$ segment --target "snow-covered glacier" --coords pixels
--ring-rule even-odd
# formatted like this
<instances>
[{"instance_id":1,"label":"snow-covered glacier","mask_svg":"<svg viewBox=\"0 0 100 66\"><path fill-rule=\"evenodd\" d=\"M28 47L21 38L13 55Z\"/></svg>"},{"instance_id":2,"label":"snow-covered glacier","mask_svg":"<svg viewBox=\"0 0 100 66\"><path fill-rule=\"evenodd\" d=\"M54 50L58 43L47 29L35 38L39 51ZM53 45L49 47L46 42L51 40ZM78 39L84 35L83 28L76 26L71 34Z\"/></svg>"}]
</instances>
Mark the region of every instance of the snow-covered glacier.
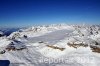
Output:
<instances>
[{"instance_id":1,"label":"snow-covered glacier","mask_svg":"<svg viewBox=\"0 0 100 66\"><path fill-rule=\"evenodd\" d=\"M19 30L12 33L8 36L1 36L0 39L0 60L10 60L10 66L98 66L100 63L100 25L76 25L58 24L53 24L51 25L35 26L24 29L19 29ZM2 33L1 31L0 33Z\"/></svg>"}]
</instances>

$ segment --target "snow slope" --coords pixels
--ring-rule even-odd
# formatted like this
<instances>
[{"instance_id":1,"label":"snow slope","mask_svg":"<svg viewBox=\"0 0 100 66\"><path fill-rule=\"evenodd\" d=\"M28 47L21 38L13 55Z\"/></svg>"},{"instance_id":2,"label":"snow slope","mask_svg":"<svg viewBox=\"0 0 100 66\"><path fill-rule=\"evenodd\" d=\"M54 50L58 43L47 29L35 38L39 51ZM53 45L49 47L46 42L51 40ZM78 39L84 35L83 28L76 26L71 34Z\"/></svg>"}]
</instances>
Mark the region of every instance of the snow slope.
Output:
<instances>
[{"instance_id":1,"label":"snow slope","mask_svg":"<svg viewBox=\"0 0 100 66\"><path fill-rule=\"evenodd\" d=\"M0 38L0 59L3 60L10 60L11 63L10 66L45 66L98 66L100 63L100 43L100 26L96 25L71 25L61 24L57 25L53 24L55 25L41 26L35 27L31 27L26 29L22 29L19 31L14 32L9 36Z\"/></svg>"}]
</instances>

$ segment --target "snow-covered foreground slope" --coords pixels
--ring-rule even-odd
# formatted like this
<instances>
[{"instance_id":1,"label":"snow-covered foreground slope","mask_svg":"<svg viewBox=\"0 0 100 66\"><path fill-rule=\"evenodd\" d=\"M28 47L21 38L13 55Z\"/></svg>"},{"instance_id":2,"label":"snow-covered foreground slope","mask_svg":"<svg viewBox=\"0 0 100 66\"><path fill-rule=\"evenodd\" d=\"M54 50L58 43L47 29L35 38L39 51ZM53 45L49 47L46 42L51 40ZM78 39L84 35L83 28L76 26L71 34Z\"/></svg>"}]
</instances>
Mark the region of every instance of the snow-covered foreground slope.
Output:
<instances>
[{"instance_id":1,"label":"snow-covered foreground slope","mask_svg":"<svg viewBox=\"0 0 100 66\"><path fill-rule=\"evenodd\" d=\"M98 66L100 63L100 26L96 25L89 26L81 25L71 25L62 24L58 25L42 26L37 27L33 27L26 29L22 29L18 31L12 33L10 36L6 37L0 37L0 60L10 60L11 63L10 66Z\"/></svg>"}]
</instances>

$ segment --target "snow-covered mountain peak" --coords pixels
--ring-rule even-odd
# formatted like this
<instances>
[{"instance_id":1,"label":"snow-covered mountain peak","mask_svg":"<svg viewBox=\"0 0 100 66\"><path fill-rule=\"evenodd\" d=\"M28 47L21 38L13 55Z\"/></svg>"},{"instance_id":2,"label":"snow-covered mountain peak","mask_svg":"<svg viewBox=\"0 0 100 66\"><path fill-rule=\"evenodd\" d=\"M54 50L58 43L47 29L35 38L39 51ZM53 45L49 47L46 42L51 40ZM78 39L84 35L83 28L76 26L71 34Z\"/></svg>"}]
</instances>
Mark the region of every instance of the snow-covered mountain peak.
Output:
<instances>
[{"instance_id":1,"label":"snow-covered mountain peak","mask_svg":"<svg viewBox=\"0 0 100 66\"><path fill-rule=\"evenodd\" d=\"M52 24L54 25L35 26L24 29L21 29L17 31L12 33L8 36L2 37L0 37L0 59L3 60L10 60L12 66L15 66L17 62L17 65L20 66L20 65L27 66L40 66L40 63L43 66L64 66L62 65L68 66L67 64L69 64L69 66L78 66L76 65L83 66L85 65L83 64L90 66L98 66L99 62L91 62L90 64L91 58L88 57L92 57L94 58L93 61L99 61L100 59L100 26L94 25L76 25L58 24ZM69 62L63 63L60 62L56 63L53 61L52 60L52 64L50 64L50 59L56 60L58 59L62 59L64 61L72 59L72 63ZM84 63L79 61L80 59L86 62L88 63ZM48 59L46 64L45 62L45 58ZM80 58L84 58L84 60L82 59Z\"/></svg>"}]
</instances>

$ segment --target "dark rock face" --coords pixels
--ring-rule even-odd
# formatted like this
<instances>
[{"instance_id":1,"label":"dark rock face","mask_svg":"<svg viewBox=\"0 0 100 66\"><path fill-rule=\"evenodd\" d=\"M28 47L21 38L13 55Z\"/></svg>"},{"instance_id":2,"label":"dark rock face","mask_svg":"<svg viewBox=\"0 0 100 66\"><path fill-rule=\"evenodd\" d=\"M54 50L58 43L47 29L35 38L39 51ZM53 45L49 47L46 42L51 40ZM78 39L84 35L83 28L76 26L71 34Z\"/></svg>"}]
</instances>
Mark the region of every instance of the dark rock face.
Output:
<instances>
[{"instance_id":1,"label":"dark rock face","mask_svg":"<svg viewBox=\"0 0 100 66\"><path fill-rule=\"evenodd\" d=\"M0 54L3 54L7 51L3 50L1 52L0 50Z\"/></svg>"},{"instance_id":2,"label":"dark rock face","mask_svg":"<svg viewBox=\"0 0 100 66\"><path fill-rule=\"evenodd\" d=\"M4 35L0 34L0 38L1 37Z\"/></svg>"},{"instance_id":3,"label":"dark rock face","mask_svg":"<svg viewBox=\"0 0 100 66\"><path fill-rule=\"evenodd\" d=\"M27 38L27 35L22 36L25 38Z\"/></svg>"},{"instance_id":4,"label":"dark rock face","mask_svg":"<svg viewBox=\"0 0 100 66\"><path fill-rule=\"evenodd\" d=\"M20 41L14 40L12 41L14 42L12 42L8 45L7 46L5 49L9 51L13 50L11 51L13 51L26 49L26 46L21 43Z\"/></svg>"},{"instance_id":5,"label":"dark rock face","mask_svg":"<svg viewBox=\"0 0 100 66\"><path fill-rule=\"evenodd\" d=\"M66 49L65 48L61 48L56 46L50 45L46 45L46 46L54 49L58 49L62 51Z\"/></svg>"}]
</instances>

